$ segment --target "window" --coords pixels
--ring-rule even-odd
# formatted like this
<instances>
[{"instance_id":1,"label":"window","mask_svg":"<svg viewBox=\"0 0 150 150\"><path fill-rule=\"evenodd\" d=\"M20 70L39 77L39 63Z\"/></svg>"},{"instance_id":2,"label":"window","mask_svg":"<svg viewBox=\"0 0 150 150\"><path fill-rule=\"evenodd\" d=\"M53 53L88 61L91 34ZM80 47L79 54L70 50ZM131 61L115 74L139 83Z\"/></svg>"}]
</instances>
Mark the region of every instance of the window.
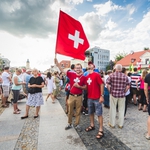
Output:
<instances>
[{"instance_id":1,"label":"window","mask_svg":"<svg viewBox=\"0 0 150 150\"><path fill-rule=\"evenodd\" d=\"M149 59L145 59L145 64L149 64Z\"/></svg>"}]
</instances>

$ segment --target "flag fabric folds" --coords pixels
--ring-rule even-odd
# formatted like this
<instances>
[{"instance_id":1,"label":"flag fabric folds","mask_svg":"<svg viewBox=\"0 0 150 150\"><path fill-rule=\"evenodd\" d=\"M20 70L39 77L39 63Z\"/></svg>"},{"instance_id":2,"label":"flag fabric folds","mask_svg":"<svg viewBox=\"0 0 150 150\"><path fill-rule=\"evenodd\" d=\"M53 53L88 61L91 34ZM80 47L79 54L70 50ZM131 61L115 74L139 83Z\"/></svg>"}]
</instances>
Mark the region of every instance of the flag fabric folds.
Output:
<instances>
[{"instance_id":1,"label":"flag fabric folds","mask_svg":"<svg viewBox=\"0 0 150 150\"><path fill-rule=\"evenodd\" d=\"M84 60L85 58L85 52L89 47L89 43L87 39L82 26L80 22L76 20L67 14L60 10L59 20L58 27L57 35L56 46L56 50L55 52L59 54L66 55L64 56L69 56L74 58Z\"/></svg>"}]
</instances>

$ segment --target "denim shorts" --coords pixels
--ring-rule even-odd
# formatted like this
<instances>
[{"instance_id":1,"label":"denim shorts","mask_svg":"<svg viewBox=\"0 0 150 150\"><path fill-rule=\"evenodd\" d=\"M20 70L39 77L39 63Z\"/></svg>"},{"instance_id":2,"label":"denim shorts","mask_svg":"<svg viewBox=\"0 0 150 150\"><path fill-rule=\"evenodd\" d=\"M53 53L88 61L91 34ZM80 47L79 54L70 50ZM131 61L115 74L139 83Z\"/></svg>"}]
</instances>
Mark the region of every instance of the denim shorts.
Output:
<instances>
[{"instance_id":1,"label":"denim shorts","mask_svg":"<svg viewBox=\"0 0 150 150\"><path fill-rule=\"evenodd\" d=\"M88 113L89 115L94 113L98 116L102 116L103 110L102 109L102 105L99 101L99 99L94 100L92 99L88 99Z\"/></svg>"}]
</instances>

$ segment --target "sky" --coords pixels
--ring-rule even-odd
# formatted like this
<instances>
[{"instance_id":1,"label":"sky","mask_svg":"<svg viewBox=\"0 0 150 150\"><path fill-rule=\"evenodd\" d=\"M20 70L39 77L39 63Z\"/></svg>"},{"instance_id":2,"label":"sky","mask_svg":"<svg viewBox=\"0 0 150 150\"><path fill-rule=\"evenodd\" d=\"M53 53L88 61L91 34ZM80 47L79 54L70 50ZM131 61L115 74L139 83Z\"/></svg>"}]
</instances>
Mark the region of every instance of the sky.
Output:
<instances>
[{"instance_id":1,"label":"sky","mask_svg":"<svg viewBox=\"0 0 150 150\"><path fill-rule=\"evenodd\" d=\"M124 53L128 54L132 51L142 51L146 47L150 47L150 0L0 0L0 53L2 57L8 58L11 62L10 66L14 67L25 66L27 59L29 59L31 68L36 68L43 71L49 68L53 63L55 52L57 29L60 9L77 20L79 20L83 27L90 45L90 48L97 46L101 48L110 50L110 59L113 60L118 53ZM64 56L57 54L58 61L65 60L69 60L73 58Z\"/></svg>"}]
</instances>

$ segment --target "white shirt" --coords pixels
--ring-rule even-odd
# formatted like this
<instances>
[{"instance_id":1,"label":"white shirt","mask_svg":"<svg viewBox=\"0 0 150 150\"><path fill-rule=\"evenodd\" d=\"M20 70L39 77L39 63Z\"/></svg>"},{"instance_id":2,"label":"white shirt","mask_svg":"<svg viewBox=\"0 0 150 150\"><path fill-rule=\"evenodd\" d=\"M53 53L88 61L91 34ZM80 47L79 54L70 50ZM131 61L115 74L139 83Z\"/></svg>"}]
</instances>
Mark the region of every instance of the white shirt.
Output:
<instances>
[{"instance_id":1,"label":"white shirt","mask_svg":"<svg viewBox=\"0 0 150 150\"><path fill-rule=\"evenodd\" d=\"M10 84L10 80L7 78L10 77L10 74L4 71L2 74L2 81L3 79L2 85L6 85L9 86Z\"/></svg>"}]
</instances>

